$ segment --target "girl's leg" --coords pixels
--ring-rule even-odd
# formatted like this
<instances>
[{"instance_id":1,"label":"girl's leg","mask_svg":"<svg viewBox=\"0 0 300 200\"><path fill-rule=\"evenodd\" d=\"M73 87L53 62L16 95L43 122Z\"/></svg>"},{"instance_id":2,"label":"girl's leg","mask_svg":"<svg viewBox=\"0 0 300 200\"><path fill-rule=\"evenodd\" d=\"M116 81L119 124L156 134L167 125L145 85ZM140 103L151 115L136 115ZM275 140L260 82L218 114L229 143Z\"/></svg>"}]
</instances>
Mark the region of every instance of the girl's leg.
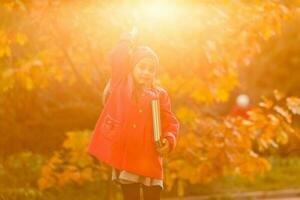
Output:
<instances>
[{"instance_id":1,"label":"girl's leg","mask_svg":"<svg viewBox=\"0 0 300 200\"><path fill-rule=\"evenodd\" d=\"M140 200L140 183L133 183L129 184L121 184L122 191L123 195L123 199L126 200Z\"/></svg>"},{"instance_id":2,"label":"girl's leg","mask_svg":"<svg viewBox=\"0 0 300 200\"><path fill-rule=\"evenodd\" d=\"M159 186L148 186L142 185L143 190L143 194L144 200L160 200L160 194L162 190L163 189Z\"/></svg>"}]
</instances>

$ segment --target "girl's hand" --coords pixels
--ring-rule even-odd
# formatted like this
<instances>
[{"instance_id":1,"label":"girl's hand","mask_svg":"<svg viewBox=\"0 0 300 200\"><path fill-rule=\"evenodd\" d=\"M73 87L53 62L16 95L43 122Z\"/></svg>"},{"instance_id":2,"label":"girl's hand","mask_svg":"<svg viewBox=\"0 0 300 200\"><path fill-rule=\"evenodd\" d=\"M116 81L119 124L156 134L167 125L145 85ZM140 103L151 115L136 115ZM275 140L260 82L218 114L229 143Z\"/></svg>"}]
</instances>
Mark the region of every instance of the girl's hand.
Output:
<instances>
[{"instance_id":1,"label":"girl's hand","mask_svg":"<svg viewBox=\"0 0 300 200\"><path fill-rule=\"evenodd\" d=\"M160 147L156 147L157 152L162 156L166 156L170 151L170 144L168 140L169 139L163 138L162 143L163 145Z\"/></svg>"},{"instance_id":2,"label":"girl's hand","mask_svg":"<svg viewBox=\"0 0 300 200\"><path fill-rule=\"evenodd\" d=\"M136 40L137 37L139 32L137 27L133 27L130 33Z\"/></svg>"},{"instance_id":3,"label":"girl's hand","mask_svg":"<svg viewBox=\"0 0 300 200\"><path fill-rule=\"evenodd\" d=\"M138 34L138 29L135 27L134 26L130 32L126 32L122 34L121 35L121 39L128 40L132 42L135 42L137 40Z\"/></svg>"}]
</instances>

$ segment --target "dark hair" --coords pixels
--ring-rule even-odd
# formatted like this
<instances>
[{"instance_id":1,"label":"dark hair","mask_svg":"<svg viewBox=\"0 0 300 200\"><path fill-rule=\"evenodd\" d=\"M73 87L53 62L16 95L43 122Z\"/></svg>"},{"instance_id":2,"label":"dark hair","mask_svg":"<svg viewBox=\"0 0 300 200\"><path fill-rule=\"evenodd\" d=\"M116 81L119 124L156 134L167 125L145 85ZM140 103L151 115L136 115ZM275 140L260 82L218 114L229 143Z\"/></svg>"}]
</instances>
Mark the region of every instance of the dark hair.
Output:
<instances>
[{"instance_id":1,"label":"dark hair","mask_svg":"<svg viewBox=\"0 0 300 200\"><path fill-rule=\"evenodd\" d=\"M159 62L158 56L156 54L150 47L146 46L139 46L135 48L134 48L130 54L129 61L130 69L129 73L132 73L135 66L142 58L148 57L154 60L156 64L156 68L158 68ZM102 96L102 102L104 106L111 92L110 85L110 80L109 80L106 85L103 91ZM142 90L142 88L134 79L133 95L132 95L135 99L137 101ZM155 78L154 78L153 82L151 86L151 87L155 87L159 85L158 84Z\"/></svg>"},{"instance_id":2,"label":"dark hair","mask_svg":"<svg viewBox=\"0 0 300 200\"><path fill-rule=\"evenodd\" d=\"M139 46L131 50L129 61L130 63L130 71L133 71L133 69L138 62L142 59L146 57L153 59L155 63L155 67L158 68L159 64L159 59L155 52L149 47L147 46Z\"/></svg>"}]
</instances>

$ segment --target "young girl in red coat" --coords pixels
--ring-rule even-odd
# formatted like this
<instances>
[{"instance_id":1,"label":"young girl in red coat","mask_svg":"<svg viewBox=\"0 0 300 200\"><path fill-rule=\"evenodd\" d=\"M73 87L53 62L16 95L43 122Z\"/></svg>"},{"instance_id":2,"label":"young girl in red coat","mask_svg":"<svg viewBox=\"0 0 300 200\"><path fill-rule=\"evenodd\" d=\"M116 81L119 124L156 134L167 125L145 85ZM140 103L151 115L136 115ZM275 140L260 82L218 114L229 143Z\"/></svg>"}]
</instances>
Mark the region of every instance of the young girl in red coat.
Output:
<instances>
[{"instance_id":1,"label":"young girl in red coat","mask_svg":"<svg viewBox=\"0 0 300 200\"><path fill-rule=\"evenodd\" d=\"M134 47L137 31L133 30L132 32L123 34L115 48L110 52L110 62L112 69L112 75L110 80L104 91L104 97L105 103L92 135L88 149L89 153L112 167L112 179L121 185L124 200L136 200L140 199L140 186L143 190L143 195L145 200L159 200L161 191L163 188L163 157L167 155L174 150L178 136L179 123L171 109L170 97L164 89L155 84L155 79L159 63L159 59L153 50L146 46ZM152 118L151 101L157 99L160 103L160 113L162 134L161 139L163 145L159 147L155 143L154 139Z\"/></svg>"}]
</instances>

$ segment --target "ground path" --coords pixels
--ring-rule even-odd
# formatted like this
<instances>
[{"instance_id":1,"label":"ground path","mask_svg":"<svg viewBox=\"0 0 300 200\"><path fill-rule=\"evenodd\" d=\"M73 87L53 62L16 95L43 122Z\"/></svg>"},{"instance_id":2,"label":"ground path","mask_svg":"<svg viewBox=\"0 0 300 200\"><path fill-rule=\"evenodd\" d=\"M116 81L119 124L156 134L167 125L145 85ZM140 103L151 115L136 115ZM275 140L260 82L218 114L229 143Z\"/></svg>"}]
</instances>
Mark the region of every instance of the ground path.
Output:
<instances>
[{"instance_id":1,"label":"ground path","mask_svg":"<svg viewBox=\"0 0 300 200\"><path fill-rule=\"evenodd\" d=\"M218 197L232 197L232 199L237 200L300 200L300 188L296 188L294 189L290 189L271 191L264 191L252 192L238 193L234 193L226 195L221 195L211 196L213 195L205 196L196 196L180 198L166 198L163 200L210 200L214 198L212 197L216 197L214 199L218 200ZM219 198L220 200L223 198Z\"/></svg>"}]
</instances>

